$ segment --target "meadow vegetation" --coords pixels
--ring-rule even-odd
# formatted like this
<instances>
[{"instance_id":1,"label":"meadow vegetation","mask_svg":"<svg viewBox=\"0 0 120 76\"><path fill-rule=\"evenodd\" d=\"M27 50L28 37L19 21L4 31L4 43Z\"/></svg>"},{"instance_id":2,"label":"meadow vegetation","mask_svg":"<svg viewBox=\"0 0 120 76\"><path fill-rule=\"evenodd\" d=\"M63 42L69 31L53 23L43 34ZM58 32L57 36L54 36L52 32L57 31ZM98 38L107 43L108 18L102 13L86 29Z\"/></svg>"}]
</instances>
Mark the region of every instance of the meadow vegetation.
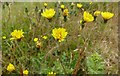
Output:
<instances>
[{"instance_id":1,"label":"meadow vegetation","mask_svg":"<svg viewBox=\"0 0 120 76\"><path fill-rule=\"evenodd\" d=\"M55 2L51 2L47 3L41 2L20 2L10 3L6 2L8 3L2 3L2 73L5 74L55 74L53 75L60 74L78 74L76 75L83 74L117 74L118 72L118 26L118 3L106 2L73 2L75 3L69 2L59 2L61 3Z\"/></svg>"}]
</instances>

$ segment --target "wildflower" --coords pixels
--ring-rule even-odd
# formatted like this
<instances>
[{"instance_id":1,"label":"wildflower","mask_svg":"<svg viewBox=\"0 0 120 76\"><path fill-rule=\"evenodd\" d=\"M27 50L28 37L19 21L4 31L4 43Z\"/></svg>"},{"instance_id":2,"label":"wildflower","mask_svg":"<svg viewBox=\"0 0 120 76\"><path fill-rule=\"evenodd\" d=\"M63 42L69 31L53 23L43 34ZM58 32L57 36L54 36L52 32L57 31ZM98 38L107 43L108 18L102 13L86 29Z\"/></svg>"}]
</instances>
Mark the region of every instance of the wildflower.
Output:
<instances>
[{"instance_id":1,"label":"wildflower","mask_svg":"<svg viewBox=\"0 0 120 76\"><path fill-rule=\"evenodd\" d=\"M56 76L56 74L57 73L49 72L47 76Z\"/></svg>"},{"instance_id":2,"label":"wildflower","mask_svg":"<svg viewBox=\"0 0 120 76\"><path fill-rule=\"evenodd\" d=\"M106 12L101 12L102 17L106 20L108 20L114 16L114 13Z\"/></svg>"},{"instance_id":3,"label":"wildflower","mask_svg":"<svg viewBox=\"0 0 120 76\"><path fill-rule=\"evenodd\" d=\"M78 5L77 3L77 7L80 8L83 6L83 5L79 3Z\"/></svg>"},{"instance_id":4,"label":"wildflower","mask_svg":"<svg viewBox=\"0 0 120 76\"><path fill-rule=\"evenodd\" d=\"M51 19L55 14L55 10L53 9L47 9L42 13L41 14L42 16L48 18L46 19Z\"/></svg>"},{"instance_id":5,"label":"wildflower","mask_svg":"<svg viewBox=\"0 0 120 76\"><path fill-rule=\"evenodd\" d=\"M40 49L42 45L41 42L37 41L36 44L36 48Z\"/></svg>"},{"instance_id":6,"label":"wildflower","mask_svg":"<svg viewBox=\"0 0 120 76\"><path fill-rule=\"evenodd\" d=\"M56 28L52 30L52 35L55 39L59 41L59 42L64 41L64 39L67 35L69 33L65 31L67 30L63 28L57 28L59 29Z\"/></svg>"},{"instance_id":7,"label":"wildflower","mask_svg":"<svg viewBox=\"0 0 120 76\"><path fill-rule=\"evenodd\" d=\"M80 20L80 24L84 23L83 22L83 20Z\"/></svg>"},{"instance_id":8,"label":"wildflower","mask_svg":"<svg viewBox=\"0 0 120 76\"><path fill-rule=\"evenodd\" d=\"M62 9L66 8L65 7L62 3L61 8Z\"/></svg>"},{"instance_id":9,"label":"wildflower","mask_svg":"<svg viewBox=\"0 0 120 76\"><path fill-rule=\"evenodd\" d=\"M99 16L101 12L99 11L95 11L94 14L94 21L95 21L97 16Z\"/></svg>"},{"instance_id":10,"label":"wildflower","mask_svg":"<svg viewBox=\"0 0 120 76\"><path fill-rule=\"evenodd\" d=\"M80 20L80 24L81 24L80 30L84 28L85 25L83 24L85 23L84 20Z\"/></svg>"},{"instance_id":11,"label":"wildflower","mask_svg":"<svg viewBox=\"0 0 120 76\"><path fill-rule=\"evenodd\" d=\"M12 37L11 40L14 39L20 39L25 36L23 34L25 33L21 30L14 30L11 34Z\"/></svg>"},{"instance_id":12,"label":"wildflower","mask_svg":"<svg viewBox=\"0 0 120 76\"><path fill-rule=\"evenodd\" d=\"M68 16L69 12L68 9L64 9L63 14L63 16Z\"/></svg>"},{"instance_id":13,"label":"wildflower","mask_svg":"<svg viewBox=\"0 0 120 76\"><path fill-rule=\"evenodd\" d=\"M95 11L94 14L94 16L96 16L100 15L101 12L99 11Z\"/></svg>"},{"instance_id":14,"label":"wildflower","mask_svg":"<svg viewBox=\"0 0 120 76\"><path fill-rule=\"evenodd\" d=\"M15 68L13 64L9 63L8 67L7 65L7 69L9 72L13 72L11 71L15 70Z\"/></svg>"},{"instance_id":15,"label":"wildflower","mask_svg":"<svg viewBox=\"0 0 120 76\"><path fill-rule=\"evenodd\" d=\"M38 38L34 38L34 42L37 42L38 40Z\"/></svg>"},{"instance_id":16,"label":"wildflower","mask_svg":"<svg viewBox=\"0 0 120 76\"><path fill-rule=\"evenodd\" d=\"M92 4L92 0L89 4L91 5Z\"/></svg>"},{"instance_id":17,"label":"wildflower","mask_svg":"<svg viewBox=\"0 0 120 76\"><path fill-rule=\"evenodd\" d=\"M49 38L46 36L41 37L44 39L45 39Z\"/></svg>"},{"instance_id":18,"label":"wildflower","mask_svg":"<svg viewBox=\"0 0 120 76\"><path fill-rule=\"evenodd\" d=\"M83 18L85 22L92 22L94 19L95 18L91 15L93 14L89 14L91 13L85 11L83 15Z\"/></svg>"},{"instance_id":19,"label":"wildflower","mask_svg":"<svg viewBox=\"0 0 120 76\"><path fill-rule=\"evenodd\" d=\"M23 74L27 75L28 74L28 70L24 70L23 73Z\"/></svg>"},{"instance_id":20,"label":"wildflower","mask_svg":"<svg viewBox=\"0 0 120 76\"><path fill-rule=\"evenodd\" d=\"M1 37L4 39L6 39L6 36Z\"/></svg>"},{"instance_id":21,"label":"wildflower","mask_svg":"<svg viewBox=\"0 0 120 76\"><path fill-rule=\"evenodd\" d=\"M47 3L44 3L44 7L46 8L47 7Z\"/></svg>"}]
</instances>

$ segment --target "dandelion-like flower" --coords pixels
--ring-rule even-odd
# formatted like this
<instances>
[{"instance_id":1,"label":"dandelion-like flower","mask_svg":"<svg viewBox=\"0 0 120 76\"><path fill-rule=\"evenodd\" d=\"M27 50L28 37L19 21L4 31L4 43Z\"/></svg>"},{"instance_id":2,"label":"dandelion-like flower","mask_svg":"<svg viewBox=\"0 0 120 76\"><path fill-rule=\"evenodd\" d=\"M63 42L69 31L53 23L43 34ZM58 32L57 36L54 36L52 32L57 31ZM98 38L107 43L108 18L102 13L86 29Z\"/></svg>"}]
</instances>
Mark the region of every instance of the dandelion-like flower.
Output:
<instances>
[{"instance_id":1,"label":"dandelion-like flower","mask_svg":"<svg viewBox=\"0 0 120 76\"><path fill-rule=\"evenodd\" d=\"M83 5L79 3L78 5L77 3L77 7L80 8L83 6Z\"/></svg>"},{"instance_id":2,"label":"dandelion-like flower","mask_svg":"<svg viewBox=\"0 0 120 76\"><path fill-rule=\"evenodd\" d=\"M53 9L47 9L42 13L41 14L42 16L48 19L51 19L55 14L55 10Z\"/></svg>"},{"instance_id":3,"label":"dandelion-like flower","mask_svg":"<svg viewBox=\"0 0 120 76\"><path fill-rule=\"evenodd\" d=\"M106 20L108 20L114 16L114 13L106 12L101 12L102 17Z\"/></svg>"},{"instance_id":4,"label":"dandelion-like flower","mask_svg":"<svg viewBox=\"0 0 120 76\"><path fill-rule=\"evenodd\" d=\"M37 41L36 44L36 48L40 49L42 45L40 41Z\"/></svg>"},{"instance_id":5,"label":"dandelion-like flower","mask_svg":"<svg viewBox=\"0 0 120 76\"><path fill-rule=\"evenodd\" d=\"M44 39L45 39L49 38L46 36L41 37Z\"/></svg>"},{"instance_id":6,"label":"dandelion-like flower","mask_svg":"<svg viewBox=\"0 0 120 76\"><path fill-rule=\"evenodd\" d=\"M1 37L4 39L6 39L6 36Z\"/></svg>"},{"instance_id":7,"label":"dandelion-like flower","mask_svg":"<svg viewBox=\"0 0 120 76\"><path fill-rule=\"evenodd\" d=\"M91 15L93 14L89 14L91 13L85 11L83 15L83 18L85 22L92 22L94 19L95 18Z\"/></svg>"},{"instance_id":8,"label":"dandelion-like flower","mask_svg":"<svg viewBox=\"0 0 120 76\"><path fill-rule=\"evenodd\" d=\"M38 40L38 38L34 38L34 42L37 42Z\"/></svg>"},{"instance_id":9,"label":"dandelion-like flower","mask_svg":"<svg viewBox=\"0 0 120 76\"><path fill-rule=\"evenodd\" d=\"M21 30L14 30L11 34L12 37L11 40L13 39L17 39L17 40L22 38L23 37L25 36L23 34L25 33Z\"/></svg>"},{"instance_id":10,"label":"dandelion-like flower","mask_svg":"<svg viewBox=\"0 0 120 76\"><path fill-rule=\"evenodd\" d=\"M65 6L63 4L60 6L62 10L63 8L64 10Z\"/></svg>"},{"instance_id":11,"label":"dandelion-like flower","mask_svg":"<svg viewBox=\"0 0 120 76\"><path fill-rule=\"evenodd\" d=\"M23 73L23 74L27 75L28 74L28 70L24 70Z\"/></svg>"},{"instance_id":12,"label":"dandelion-like flower","mask_svg":"<svg viewBox=\"0 0 120 76\"><path fill-rule=\"evenodd\" d=\"M63 16L68 16L69 12L68 9L64 9L63 14Z\"/></svg>"},{"instance_id":13,"label":"dandelion-like flower","mask_svg":"<svg viewBox=\"0 0 120 76\"><path fill-rule=\"evenodd\" d=\"M10 63L9 64L7 67L7 70L10 72L14 71L15 69L14 65Z\"/></svg>"},{"instance_id":14,"label":"dandelion-like flower","mask_svg":"<svg viewBox=\"0 0 120 76\"><path fill-rule=\"evenodd\" d=\"M96 16L100 15L101 12L99 11L95 11L94 14L94 16Z\"/></svg>"},{"instance_id":15,"label":"dandelion-like flower","mask_svg":"<svg viewBox=\"0 0 120 76\"><path fill-rule=\"evenodd\" d=\"M44 6L47 7L47 3L44 3Z\"/></svg>"},{"instance_id":16,"label":"dandelion-like flower","mask_svg":"<svg viewBox=\"0 0 120 76\"><path fill-rule=\"evenodd\" d=\"M56 76L56 73L50 72L46 75L49 76Z\"/></svg>"},{"instance_id":17,"label":"dandelion-like flower","mask_svg":"<svg viewBox=\"0 0 120 76\"><path fill-rule=\"evenodd\" d=\"M66 32L66 29L62 28L57 28L59 29L56 28L52 30L52 35L55 39L59 41L59 42L64 41L65 37L67 36L68 32Z\"/></svg>"}]
</instances>

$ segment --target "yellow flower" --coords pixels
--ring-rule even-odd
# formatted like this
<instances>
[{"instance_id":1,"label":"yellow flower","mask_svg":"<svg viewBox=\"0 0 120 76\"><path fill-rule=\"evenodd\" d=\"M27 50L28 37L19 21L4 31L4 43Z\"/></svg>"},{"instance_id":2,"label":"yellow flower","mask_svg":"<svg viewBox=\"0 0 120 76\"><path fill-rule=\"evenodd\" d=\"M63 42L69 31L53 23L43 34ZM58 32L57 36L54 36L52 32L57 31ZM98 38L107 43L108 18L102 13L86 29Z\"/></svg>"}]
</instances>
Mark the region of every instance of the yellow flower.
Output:
<instances>
[{"instance_id":1,"label":"yellow flower","mask_svg":"<svg viewBox=\"0 0 120 76\"><path fill-rule=\"evenodd\" d=\"M64 9L63 14L63 16L68 16L69 12L68 9Z\"/></svg>"},{"instance_id":2,"label":"yellow flower","mask_svg":"<svg viewBox=\"0 0 120 76\"><path fill-rule=\"evenodd\" d=\"M25 36L23 34L25 33L21 30L14 30L11 34L12 38L10 39L20 39Z\"/></svg>"},{"instance_id":3,"label":"yellow flower","mask_svg":"<svg viewBox=\"0 0 120 76\"><path fill-rule=\"evenodd\" d=\"M34 42L37 42L38 40L38 38L34 38Z\"/></svg>"},{"instance_id":4,"label":"yellow flower","mask_svg":"<svg viewBox=\"0 0 120 76\"><path fill-rule=\"evenodd\" d=\"M61 5L61 9L64 9L66 7L63 5Z\"/></svg>"},{"instance_id":5,"label":"yellow flower","mask_svg":"<svg viewBox=\"0 0 120 76\"><path fill-rule=\"evenodd\" d=\"M106 12L101 12L102 17L106 20L107 20L113 17L114 15L114 13Z\"/></svg>"},{"instance_id":6,"label":"yellow flower","mask_svg":"<svg viewBox=\"0 0 120 76\"><path fill-rule=\"evenodd\" d=\"M42 45L41 42L37 41L36 44L36 48L41 48Z\"/></svg>"},{"instance_id":7,"label":"yellow flower","mask_svg":"<svg viewBox=\"0 0 120 76\"><path fill-rule=\"evenodd\" d=\"M51 19L55 14L55 13L54 9L47 9L42 13L41 14L42 16L48 18L46 19Z\"/></svg>"},{"instance_id":8,"label":"yellow flower","mask_svg":"<svg viewBox=\"0 0 120 76\"><path fill-rule=\"evenodd\" d=\"M99 11L95 11L94 14L94 16L96 16L100 15L101 12Z\"/></svg>"},{"instance_id":9,"label":"yellow flower","mask_svg":"<svg viewBox=\"0 0 120 76\"><path fill-rule=\"evenodd\" d=\"M44 3L45 8L47 5L47 3Z\"/></svg>"},{"instance_id":10,"label":"yellow flower","mask_svg":"<svg viewBox=\"0 0 120 76\"><path fill-rule=\"evenodd\" d=\"M8 67L7 65L7 69L9 72L13 72L11 71L15 70L15 68L13 64L9 63Z\"/></svg>"},{"instance_id":11,"label":"yellow flower","mask_svg":"<svg viewBox=\"0 0 120 76\"><path fill-rule=\"evenodd\" d=\"M79 3L78 5L77 3L77 7L80 8L83 6L83 5Z\"/></svg>"},{"instance_id":12,"label":"yellow flower","mask_svg":"<svg viewBox=\"0 0 120 76\"><path fill-rule=\"evenodd\" d=\"M56 73L50 72L46 75L49 76L56 76Z\"/></svg>"},{"instance_id":13,"label":"yellow flower","mask_svg":"<svg viewBox=\"0 0 120 76\"><path fill-rule=\"evenodd\" d=\"M85 11L83 15L83 18L85 22L92 22L94 19L95 18L91 15L93 14L89 14L91 13Z\"/></svg>"},{"instance_id":14,"label":"yellow flower","mask_svg":"<svg viewBox=\"0 0 120 76\"><path fill-rule=\"evenodd\" d=\"M83 20L80 20L80 24L84 23L83 22Z\"/></svg>"},{"instance_id":15,"label":"yellow flower","mask_svg":"<svg viewBox=\"0 0 120 76\"><path fill-rule=\"evenodd\" d=\"M44 39L45 39L49 38L46 36L41 37Z\"/></svg>"},{"instance_id":16,"label":"yellow flower","mask_svg":"<svg viewBox=\"0 0 120 76\"><path fill-rule=\"evenodd\" d=\"M1 37L4 39L6 39L6 36Z\"/></svg>"},{"instance_id":17,"label":"yellow flower","mask_svg":"<svg viewBox=\"0 0 120 76\"><path fill-rule=\"evenodd\" d=\"M67 30L63 28L57 28L59 29L56 28L52 30L52 35L55 39L59 41L59 42L64 41L64 39L67 35L69 33L65 31Z\"/></svg>"},{"instance_id":18,"label":"yellow flower","mask_svg":"<svg viewBox=\"0 0 120 76\"><path fill-rule=\"evenodd\" d=\"M24 70L23 73L23 74L27 75L28 74L28 70Z\"/></svg>"},{"instance_id":19,"label":"yellow flower","mask_svg":"<svg viewBox=\"0 0 120 76\"><path fill-rule=\"evenodd\" d=\"M92 4L92 0L89 4L91 5Z\"/></svg>"}]
</instances>

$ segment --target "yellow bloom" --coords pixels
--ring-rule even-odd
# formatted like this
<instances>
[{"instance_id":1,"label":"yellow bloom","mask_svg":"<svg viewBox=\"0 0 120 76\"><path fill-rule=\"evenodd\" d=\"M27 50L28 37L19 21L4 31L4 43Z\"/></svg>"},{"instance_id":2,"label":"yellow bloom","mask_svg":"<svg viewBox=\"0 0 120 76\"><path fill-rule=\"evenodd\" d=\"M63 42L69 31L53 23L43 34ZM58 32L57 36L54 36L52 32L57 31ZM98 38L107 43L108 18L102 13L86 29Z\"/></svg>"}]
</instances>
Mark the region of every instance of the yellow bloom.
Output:
<instances>
[{"instance_id":1,"label":"yellow bloom","mask_svg":"<svg viewBox=\"0 0 120 76\"><path fill-rule=\"evenodd\" d=\"M84 23L83 22L83 20L80 20L80 24Z\"/></svg>"},{"instance_id":2,"label":"yellow bloom","mask_svg":"<svg viewBox=\"0 0 120 76\"><path fill-rule=\"evenodd\" d=\"M47 9L42 13L41 14L42 16L48 18L46 19L51 19L55 14L55 13L54 9Z\"/></svg>"},{"instance_id":3,"label":"yellow bloom","mask_svg":"<svg viewBox=\"0 0 120 76\"><path fill-rule=\"evenodd\" d=\"M68 9L64 9L63 14L63 16L68 16L69 12Z\"/></svg>"},{"instance_id":4,"label":"yellow bloom","mask_svg":"<svg viewBox=\"0 0 120 76\"><path fill-rule=\"evenodd\" d=\"M66 7L63 5L61 5L61 9L64 9Z\"/></svg>"},{"instance_id":5,"label":"yellow bloom","mask_svg":"<svg viewBox=\"0 0 120 76\"><path fill-rule=\"evenodd\" d=\"M36 44L36 48L41 48L42 45L41 42L37 41Z\"/></svg>"},{"instance_id":6,"label":"yellow bloom","mask_svg":"<svg viewBox=\"0 0 120 76\"><path fill-rule=\"evenodd\" d=\"M15 68L13 64L9 63L8 67L7 65L7 69L9 72L13 72L11 71L15 70Z\"/></svg>"},{"instance_id":7,"label":"yellow bloom","mask_svg":"<svg viewBox=\"0 0 120 76\"><path fill-rule=\"evenodd\" d=\"M45 39L49 38L46 36L41 37L44 39Z\"/></svg>"},{"instance_id":8,"label":"yellow bloom","mask_svg":"<svg viewBox=\"0 0 120 76\"><path fill-rule=\"evenodd\" d=\"M114 15L114 13L106 12L101 12L102 17L106 20L107 20L113 17Z\"/></svg>"},{"instance_id":9,"label":"yellow bloom","mask_svg":"<svg viewBox=\"0 0 120 76\"><path fill-rule=\"evenodd\" d=\"M95 18L91 15L93 14L89 14L91 13L85 11L83 15L83 18L85 22L92 22L94 19Z\"/></svg>"},{"instance_id":10,"label":"yellow bloom","mask_svg":"<svg viewBox=\"0 0 120 76\"><path fill-rule=\"evenodd\" d=\"M83 6L83 5L79 3L78 5L77 3L77 7L80 8Z\"/></svg>"},{"instance_id":11,"label":"yellow bloom","mask_svg":"<svg viewBox=\"0 0 120 76\"><path fill-rule=\"evenodd\" d=\"M28 74L28 70L24 70L23 73L23 74L27 75Z\"/></svg>"},{"instance_id":12,"label":"yellow bloom","mask_svg":"<svg viewBox=\"0 0 120 76\"><path fill-rule=\"evenodd\" d=\"M47 5L47 3L44 3L45 8Z\"/></svg>"},{"instance_id":13,"label":"yellow bloom","mask_svg":"<svg viewBox=\"0 0 120 76\"><path fill-rule=\"evenodd\" d=\"M56 76L56 73L50 72L46 75L49 76Z\"/></svg>"},{"instance_id":14,"label":"yellow bloom","mask_svg":"<svg viewBox=\"0 0 120 76\"><path fill-rule=\"evenodd\" d=\"M100 15L101 12L99 11L95 11L94 14L94 16L96 16Z\"/></svg>"},{"instance_id":15,"label":"yellow bloom","mask_svg":"<svg viewBox=\"0 0 120 76\"><path fill-rule=\"evenodd\" d=\"M1 37L4 39L6 39L6 36Z\"/></svg>"},{"instance_id":16,"label":"yellow bloom","mask_svg":"<svg viewBox=\"0 0 120 76\"><path fill-rule=\"evenodd\" d=\"M37 42L38 40L38 38L34 38L34 42Z\"/></svg>"},{"instance_id":17,"label":"yellow bloom","mask_svg":"<svg viewBox=\"0 0 120 76\"><path fill-rule=\"evenodd\" d=\"M92 0L89 4L91 5L92 4Z\"/></svg>"},{"instance_id":18,"label":"yellow bloom","mask_svg":"<svg viewBox=\"0 0 120 76\"><path fill-rule=\"evenodd\" d=\"M66 32L66 29L62 28L58 28L57 30L56 28L52 30L52 35L55 39L59 41L60 42L65 40L63 39L67 36L68 32Z\"/></svg>"},{"instance_id":19,"label":"yellow bloom","mask_svg":"<svg viewBox=\"0 0 120 76\"><path fill-rule=\"evenodd\" d=\"M23 34L25 33L21 30L14 30L11 34L12 38L10 39L20 39L25 36Z\"/></svg>"}]
</instances>

